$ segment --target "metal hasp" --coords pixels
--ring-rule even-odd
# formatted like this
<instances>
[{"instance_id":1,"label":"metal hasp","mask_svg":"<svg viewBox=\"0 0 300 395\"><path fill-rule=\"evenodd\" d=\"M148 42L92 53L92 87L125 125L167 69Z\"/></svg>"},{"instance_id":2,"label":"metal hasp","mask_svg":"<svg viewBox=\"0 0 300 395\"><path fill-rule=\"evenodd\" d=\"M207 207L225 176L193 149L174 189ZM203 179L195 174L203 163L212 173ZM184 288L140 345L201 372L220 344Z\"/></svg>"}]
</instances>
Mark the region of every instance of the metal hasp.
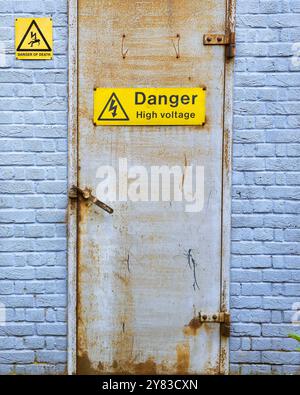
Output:
<instances>
[{"instance_id":1,"label":"metal hasp","mask_svg":"<svg viewBox=\"0 0 300 395\"><path fill-rule=\"evenodd\" d=\"M114 210L103 202L102 202L93 195L91 194L92 190L89 188L82 189L74 185L73 185L69 192L69 198L73 199L78 197L78 192L84 200L87 200L96 205L100 208L107 212L107 213L112 214Z\"/></svg>"},{"instance_id":2,"label":"metal hasp","mask_svg":"<svg viewBox=\"0 0 300 395\"><path fill-rule=\"evenodd\" d=\"M226 312L221 312L209 314L207 313L200 312L199 315L199 320L201 324L206 323L220 323L221 336L228 337L230 336L230 313Z\"/></svg>"}]
</instances>

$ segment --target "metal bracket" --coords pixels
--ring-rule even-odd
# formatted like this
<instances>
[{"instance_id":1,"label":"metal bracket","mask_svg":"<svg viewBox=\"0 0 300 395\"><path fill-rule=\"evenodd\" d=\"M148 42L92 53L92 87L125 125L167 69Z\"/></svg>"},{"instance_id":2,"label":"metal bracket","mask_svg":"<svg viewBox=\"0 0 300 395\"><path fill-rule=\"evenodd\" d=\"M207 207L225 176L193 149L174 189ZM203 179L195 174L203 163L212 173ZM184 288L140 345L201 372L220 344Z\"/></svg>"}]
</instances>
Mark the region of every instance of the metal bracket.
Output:
<instances>
[{"instance_id":1,"label":"metal bracket","mask_svg":"<svg viewBox=\"0 0 300 395\"><path fill-rule=\"evenodd\" d=\"M233 58L235 55L235 32L231 32L227 34L204 34L203 39L203 44L206 45L222 45L226 46L226 57L229 58Z\"/></svg>"},{"instance_id":2,"label":"metal bracket","mask_svg":"<svg viewBox=\"0 0 300 395\"><path fill-rule=\"evenodd\" d=\"M206 323L219 323L220 327L221 335L225 337L229 337L230 335L230 313L226 312L222 312L212 313L211 314L200 312L199 315L199 320L201 324Z\"/></svg>"},{"instance_id":3,"label":"metal bracket","mask_svg":"<svg viewBox=\"0 0 300 395\"><path fill-rule=\"evenodd\" d=\"M78 198L78 194L85 200L89 201L110 214L112 214L114 210L103 202L102 202L93 195L92 194L92 190L89 188L82 189L74 185L70 188L69 193L69 198L74 199Z\"/></svg>"}]
</instances>

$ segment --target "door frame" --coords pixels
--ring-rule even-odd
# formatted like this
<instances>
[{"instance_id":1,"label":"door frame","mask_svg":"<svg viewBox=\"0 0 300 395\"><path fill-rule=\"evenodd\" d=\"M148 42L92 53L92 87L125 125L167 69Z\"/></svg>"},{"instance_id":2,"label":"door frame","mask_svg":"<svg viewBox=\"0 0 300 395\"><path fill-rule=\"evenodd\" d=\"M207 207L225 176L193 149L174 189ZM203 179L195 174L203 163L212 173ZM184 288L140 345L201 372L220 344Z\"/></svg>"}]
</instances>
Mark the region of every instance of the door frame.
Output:
<instances>
[{"instance_id":1,"label":"door frame","mask_svg":"<svg viewBox=\"0 0 300 395\"><path fill-rule=\"evenodd\" d=\"M232 161L233 107L233 77L234 59L225 59L225 66L223 140L222 187L222 226L221 249L221 296L220 305L222 311L229 311L230 262L231 246L231 183ZM73 185L77 185L78 141L78 116L77 111L78 65L78 0L68 0L68 59L69 63L68 72L68 192ZM78 263L77 244L78 211L76 199L69 199L67 216L68 220L68 230L67 234L68 242L67 252L68 256L67 261L68 269L67 288L68 286L67 296L67 371L69 375L76 374L77 342L77 269ZM220 374L229 374L229 338L220 336ZM235 16L236 0L226 0L227 14L227 27L235 32Z\"/></svg>"}]
</instances>

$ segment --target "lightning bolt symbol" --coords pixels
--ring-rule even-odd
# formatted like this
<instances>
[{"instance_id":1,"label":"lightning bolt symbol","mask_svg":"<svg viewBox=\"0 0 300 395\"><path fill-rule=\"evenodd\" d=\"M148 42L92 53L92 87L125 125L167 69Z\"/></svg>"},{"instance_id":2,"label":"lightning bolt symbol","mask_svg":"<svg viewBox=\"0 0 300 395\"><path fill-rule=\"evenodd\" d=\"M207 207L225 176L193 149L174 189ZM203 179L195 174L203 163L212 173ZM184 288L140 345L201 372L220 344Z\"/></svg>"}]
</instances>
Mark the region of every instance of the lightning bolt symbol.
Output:
<instances>
[{"instance_id":1,"label":"lightning bolt symbol","mask_svg":"<svg viewBox=\"0 0 300 395\"><path fill-rule=\"evenodd\" d=\"M117 114L117 104L115 104L115 99L112 99L110 104L109 111L112 112L113 117L115 117Z\"/></svg>"}]
</instances>

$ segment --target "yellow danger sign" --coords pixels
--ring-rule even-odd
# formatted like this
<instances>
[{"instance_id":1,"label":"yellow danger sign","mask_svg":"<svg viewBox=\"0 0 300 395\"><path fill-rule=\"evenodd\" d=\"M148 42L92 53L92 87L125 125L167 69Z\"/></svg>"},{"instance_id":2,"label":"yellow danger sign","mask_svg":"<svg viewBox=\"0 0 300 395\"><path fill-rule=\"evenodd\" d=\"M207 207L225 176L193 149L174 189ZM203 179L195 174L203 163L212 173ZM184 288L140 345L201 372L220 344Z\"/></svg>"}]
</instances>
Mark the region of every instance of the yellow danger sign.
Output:
<instances>
[{"instance_id":1,"label":"yellow danger sign","mask_svg":"<svg viewBox=\"0 0 300 395\"><path fill-rule=\"evenodd\" d=\"M96 88L94 91L94 125L108 125L112 126L117 125L194 125L203 125L205 122L205 88L195 87L197 88Z\"/></svg>"},{"instance_id":2,"label":"yellow danger sign","mask_svg":"<svg viewBox=\"0 0 300 395\"><path fill-rule=\"evenodd\" d=\"M52 18L17 18L15 21L15 34L16 56L17 59L28 60L48 60L53 58Z\"/></svg>"}]
</instances>

